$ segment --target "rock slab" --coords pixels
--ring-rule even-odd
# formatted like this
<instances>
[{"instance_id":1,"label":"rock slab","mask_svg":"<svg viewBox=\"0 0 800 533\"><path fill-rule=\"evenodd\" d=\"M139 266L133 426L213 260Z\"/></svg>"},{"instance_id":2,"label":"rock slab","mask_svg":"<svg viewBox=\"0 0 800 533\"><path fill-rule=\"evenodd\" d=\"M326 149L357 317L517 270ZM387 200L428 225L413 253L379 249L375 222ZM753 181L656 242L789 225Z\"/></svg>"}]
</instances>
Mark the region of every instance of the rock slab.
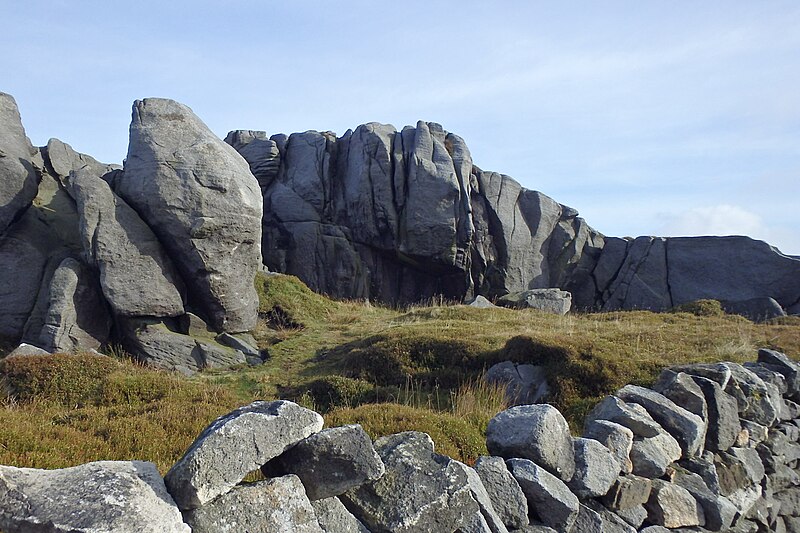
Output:
<instances>
[{"instance_id":1,"label":"rock slab","mask_svg":"<svg viewBox=\"0 0 800 533\"><path fill-rule=\"evenodd\" d=\"M127 462L101 461L59 470L45 470L0 466L0 529L6 533L110 533L129 532L152 533L191 533L190 529L184 522L155 465L151 463L135 461Z\"/></svg>"},{"instance_id":2,"label":"rock slab","mask_svg":"<svg viewBox=\"0 0 800 533\"><path fill-rule=\"evenodd\" d=\"M197 508L228 492L248 474L282 453L301 440L322 429L323 419L319 414L287 401L272 402L258 401L238 409L212 422L198 437L181 458L170 470L165 477L165 483L182 511Z\"/></svg>"}]
</instances>

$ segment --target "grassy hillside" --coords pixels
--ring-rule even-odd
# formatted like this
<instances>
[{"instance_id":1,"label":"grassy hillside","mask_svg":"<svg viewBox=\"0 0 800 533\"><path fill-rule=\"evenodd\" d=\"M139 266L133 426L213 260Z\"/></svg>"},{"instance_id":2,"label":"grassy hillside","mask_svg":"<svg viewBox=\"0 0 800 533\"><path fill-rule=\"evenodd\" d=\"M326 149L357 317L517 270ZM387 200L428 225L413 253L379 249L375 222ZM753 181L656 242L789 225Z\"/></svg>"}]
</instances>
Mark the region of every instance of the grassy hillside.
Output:
<instances>
[{"instance_id":1,"label":"grassy hillside","mask_svg":"<svg viewBox=\"0 0 800 533\"><path fill-rule=\"evenodd\" d=\"M191 378L143 368L121 356L66 355L14 358L0 361L3 431L0 435L0 464L49 468L60 467L101 459L138 459L154 461L165 472L207 423L233 408L256 399L288 398L323 412L329 425L360 422L373 437L414 428L431 433L440 451L469 462L485 451L482 436L489 418L503 408L502 391L479 384L483 371L503 359L545 365L554 391L551 402L564 412L577 432L585 413L600 398L627 383L649 385L664 366L685 362L753 359L757 347L770 346L794 356L800 355L800 320L791 317L769 324L754 324L740 317L724 315L712 301L690 306L677 313L626 312L557 316L531 311L476 309L463 306L424 306L398 310L356 302L336 302L313 293L295 278L284 276L260 276L256 282L261 299L259 324L253 334L271 356L263 366L224 371L208 371Z\"/></svg>"}]
</instances>

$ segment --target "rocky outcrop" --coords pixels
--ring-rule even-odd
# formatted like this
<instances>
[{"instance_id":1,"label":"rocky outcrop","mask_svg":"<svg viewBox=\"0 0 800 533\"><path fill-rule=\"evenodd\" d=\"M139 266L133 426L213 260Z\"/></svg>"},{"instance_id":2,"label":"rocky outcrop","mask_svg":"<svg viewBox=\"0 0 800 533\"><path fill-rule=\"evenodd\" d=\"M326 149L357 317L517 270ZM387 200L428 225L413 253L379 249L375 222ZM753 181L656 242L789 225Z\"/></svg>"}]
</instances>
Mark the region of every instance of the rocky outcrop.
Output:
<instances>
[{"instance_id":1,"label":"rocky outcrop","mask_svg":"<svg viewBox=\"0 0 800 533\"><path fill-rule=\"evenodd\" d=\"M0 92L0 185L0 237L4 234L9 226L28 208L36 195L39 179L31 160L36 152L25 134L20 117L16 102L12 96L5 93Z\"/></svg>"},{"instance_id":2,"label":"rocky outcrop","mask_svg":"<svg viewBox=\"0 0 800 533\"><path fill-rule=\"evenodd\" d=\"M245 161L229 146L216 137L187 107L167 99L146 99L134 102L128 153L124 167L124 175L114 180L115 192L133 208L151 228L175 262L187 286L190 303L202 310L212 327L220 331L241 332L255 327L258 301L252 281L261 261L259 243L261 236L262 201L259 188Z\"/></svg>"},{"instance_id":3,"label":"rocky outcrop","mask_svg":"<svg viewBox=\"0 0 800 533\"><path fill-rule=\"evenodd\" d=\"M243 155L258 178L264 197L263 261L272 270L297 275L314 290L338 297L375 299L390 303L414 301L441 295L449 299L468 301L478 295L494 298L511 293L556 287L570 292L575 309L641 309L664 310L686 302L707 298L738 302L772 298L784 309L800 308L800 259L783 255L763 242L743 237L654 238L606 238L591 228L574 210L499 173L483 171L473 164L465 141L434 123L421 122L398 131L389 125L368 123L338 137L330 132L306 132L284 136L244 130L231 132L225 139ZM777 311L756 309L757 314Z\"/></svg>"},{"instance_id":4,"label":"rocky outcrop","mask_svg":"<svg viewBox=\"0 0 800 533\"><path fill-rule=\"evenodd\" d=\"M188 108L164 99L136 103L126 173L118 166L103 164L54 138L37 150L28 142L12 97L0 95L0 287L0 339L6 343L25 343L48 352L100 349L108 343L121 344L127 351L149 365L189 373L205 368L262 363L260 351L231 335L247 331L255 325L257 302L253 281L260 264L261 193L246 163L231 147L212 135ZM203 328L185 327L199 321Z\"/></svg>"}]
</instances>

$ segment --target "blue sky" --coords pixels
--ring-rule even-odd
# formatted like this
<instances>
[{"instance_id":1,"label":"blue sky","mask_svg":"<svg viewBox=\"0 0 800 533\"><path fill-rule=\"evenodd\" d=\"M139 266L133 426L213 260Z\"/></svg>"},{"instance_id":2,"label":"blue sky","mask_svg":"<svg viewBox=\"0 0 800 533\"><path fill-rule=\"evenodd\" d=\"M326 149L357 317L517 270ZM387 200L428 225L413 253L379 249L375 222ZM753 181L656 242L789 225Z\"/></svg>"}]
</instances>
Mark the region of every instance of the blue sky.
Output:
<instances>
[{"instance_id":1,"label":"blue sky","mask_svg":"<svg viewBox=\"0 0 800 533\"><path fill-rule=\"evenodd\" d=\"M0 0L0 89L16 97L28 135L38 146L55 136L106 162L120 162L126 153L131 101L148 96L170 97L189 105L221 138L231 129L245 128L287 133L312 129L342 132L363 122L378 121L401 127L421 119L436 122L465 139L478 167L500 171L579 210L592 226L607 235L747 234L770 242L786 253L800 255L800 7L797 1L733 2L606 1L602 2L469 1L337 1L276 2L265 0L168 1L148 2Z\"/></svg>"}]
</instances>

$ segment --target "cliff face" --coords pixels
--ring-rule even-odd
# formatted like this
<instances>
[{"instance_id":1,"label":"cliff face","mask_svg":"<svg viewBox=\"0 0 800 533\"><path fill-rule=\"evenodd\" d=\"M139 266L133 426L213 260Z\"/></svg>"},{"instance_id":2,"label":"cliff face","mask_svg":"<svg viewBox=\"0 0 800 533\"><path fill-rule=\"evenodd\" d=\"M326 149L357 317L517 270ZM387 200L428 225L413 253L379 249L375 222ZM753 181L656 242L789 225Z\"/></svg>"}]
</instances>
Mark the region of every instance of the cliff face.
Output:
<instances>
[{"instance_id":1,"label":"cliff face","mask_svg":"<svg viewBox=\"0 0 800 533\"><path fill-rule=\"evenodd\" d=\"M800 259L782 254L765 243L745 237L639 238L605 238L578 216L578 212L536 191L526 190L510 177L476 167L464 140L433 123L420 122L401 131L378 123L365 124L338 137L328 131L268 136L265 132L233 131L225 138L248 161L264 195L263 241L264 263L272 270L297 275L316 291L343 298L368 298L392 304L413 302L439 296L458 301L481 295L493 297L534 288L558 287L572 292L575 308L600 310L633 309L662 310L703 297L733 301L773 298L787 312L800 313Z\"/></svg>"},{"instance_id":2,"label":"cliff face","mask_svg":"<svg viewBox=\"0 0 800 533\"><path fill-rule=\"evenodd\" d=\"M297 275L315 290L337 297L374 299L390 303L407 303L440 295L457 301L480 294L492 297L526 289L557 286L576 287L582 284L599 256L604 240L575 211L538 192L526 190L510 177L475 167L464 140L433 123L422 122L397 132L392 126L370 123L337 137L330 133L309 132L268 138L263 132L232 131L226 139L247 159L263 190L264 208L262 249L265 263L270 269Z\"/></svg>"}]
</instances>

